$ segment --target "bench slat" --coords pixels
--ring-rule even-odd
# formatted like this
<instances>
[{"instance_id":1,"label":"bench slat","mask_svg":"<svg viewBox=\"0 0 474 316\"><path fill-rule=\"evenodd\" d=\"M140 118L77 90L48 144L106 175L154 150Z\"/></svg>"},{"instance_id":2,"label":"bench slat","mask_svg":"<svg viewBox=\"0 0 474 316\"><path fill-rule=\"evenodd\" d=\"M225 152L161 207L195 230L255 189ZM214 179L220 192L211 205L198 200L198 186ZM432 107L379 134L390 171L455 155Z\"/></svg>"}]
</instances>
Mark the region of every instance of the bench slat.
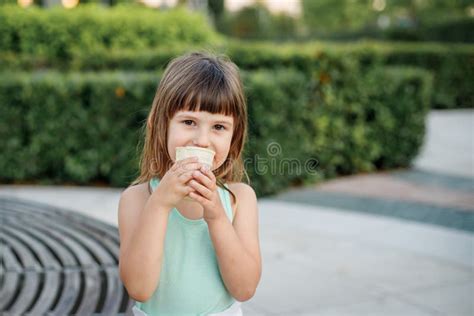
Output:
<instances>
[{"instance_id":1,"label":"bench slat","mask_svg":"<svg viewBox=\"0 0 474 316\"><path fill-rule=\"evenodd\" d=\"M67 269L63 273L63 283L62 292L59 300L52 312L52 314L57 315L70 315L73 308L78 297L80 289L80 271Z\"/></svg>"},{"instance_id":2,"label":"bench slat","mask_svg":"<svg viewBox=\"0 0 474 316\"><path fill-rule=\"evenodd\" d=\"M49 311L53 304L59 294L60 288L60 271L46 271L45 275L44 286L42 290L38 299L37 299L35 304L29 312L30 315L42 315Z\"/></svg>"},{"instance_id":3,"label":"bench slat","mask_svg":"<svg viewBox=\"0 0 474 316\"><path fill-rule=\"evenodd\" d=\"M11 228L9 220L5 226L4 224L3 230L7 232L12 236L21 241L25 244L28 244L32 248L34 253L39 257L41 265L43 268L59 270L60 265L56 258L52 255L49 249L43 244L39 242L35 239L20 230L15 229Z\"/></svg>"},{"instance_id":4,"label":"bench slat","mask_svg":"<svg viewBox=\"0 0 474 316\"><path fill-rule=\"evenodd\" d=\"M11 308L9 309L10 313L17 314L21 314L25 313L29 306L33 303L37 293L40 287L40 277L37 271L27 271L23 272L24 278L20 293L19 292Z\"/></svg>"},{"instance_id":5,"label":"bench slat","mask_svg":"<svg viewBox=\"0 0 474 316\"><path fill-rule=\"evenodd\" d=\"M119 248L120 244L117 227L94 219L76 212L36 202L7 197L0 197L0 221L7 226L3 230L0 224L0 247L2 252L0 266L0 307L5 314L50 315L129 315L133 302L128 296L119 276L118 265Z\"/></svg>"},{"instance_id":6,"label":"bench slat","mask_svg":"<svg viewBox=\"0 0 474 316\"><path fill-rule=\"evenodd\" d=\"M118 310L122 302L123 297L124 289L119 276L119 272L117 268L106 268L107 280L107 287L106 300L104 304L103 311L104 313L108 314Z\"/></svg>"},{"instance_id":7,"label":"bench slat","mask_svg":"<svg viewBox=\"0 0 474 316\"><path fill-rule=\"evenodd\" d=\"M4 274L4 282L2 287L0 290L0 311L6 310L7 305L14 299L17 287L21 285L20 280L19 272L13 271L5 271Z\"/></svg>"},{"instance_id":8,"label":"bench slat","mask_svg":"<svg viewBox=\"0 0 474 316\"><path fill-rule=\"evenodd\" d=\"M23 270L21 263L19 262L12 249L12 246L6 243L5 242L2 246L3 264L5 268L6 271L14 271L19 272Z\"/></svg>"},{"instance_id":9,"label":"bench slat","mask_svg":"<svg viewBox=\"0 0 474 316\"><path fill-rule=\"evenodd\" d=\"M64 245L48 235L42 230L37 229L33 229L30 227L28 222L23 222L21 223L15 222L15 224L9 223L10 226L16 230L21 231L27 233L53 251L55 255L59 258L61 266L66 267L77 267L77 262L74 257L70 252ZM25 226L29 228L26 232Z\"/></svg>"}]
</instances>

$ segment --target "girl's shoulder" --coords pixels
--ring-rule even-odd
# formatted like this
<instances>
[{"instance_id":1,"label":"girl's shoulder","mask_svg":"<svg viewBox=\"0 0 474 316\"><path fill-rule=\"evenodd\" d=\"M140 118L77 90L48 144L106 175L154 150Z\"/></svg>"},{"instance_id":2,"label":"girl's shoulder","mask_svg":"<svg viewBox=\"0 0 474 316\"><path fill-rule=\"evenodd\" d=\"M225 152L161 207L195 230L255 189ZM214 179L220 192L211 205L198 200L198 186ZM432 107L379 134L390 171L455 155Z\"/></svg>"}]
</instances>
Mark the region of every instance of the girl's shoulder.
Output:
<instances>
[{"instance_id":1,"label":"girl's shoulder","mask_svg":"<svg viewBox=\"0 0 474 316\"><path fill-rule=\"evenodd\" d=\"M227 185L230 190L234 193L236 197L236 201L235 202L232 198L231 200L232 208L234 212L234 216L236 214L235 213L238 209L238 205L245 201L256 199L256 195L254 189L249 185L245 183L241 182L228 182Z\"/></svg>"},{"instance_id":2,"label":"girl's shoulder","mask_svg":"<svg viewBox=\"0 0 474 316\"><path fill-rule=\"evenodd\" d=\"M233 191L237 191L241 192L246 191L254 191L252 187L249 185L245 183L241 182L227 182L227 186Z\"/></svg>"},{"instance_id":3,"label":"girl's shoulder","mask_svg":"<svg viewBox=\"0 0 474 316\"><path fill-rule=\"evenodd\" d=\"M146 201L151 194L149 183L150 182L145 182L139 184L131 185L122 192L135 197Z\"/></svg>"}]
</instances>

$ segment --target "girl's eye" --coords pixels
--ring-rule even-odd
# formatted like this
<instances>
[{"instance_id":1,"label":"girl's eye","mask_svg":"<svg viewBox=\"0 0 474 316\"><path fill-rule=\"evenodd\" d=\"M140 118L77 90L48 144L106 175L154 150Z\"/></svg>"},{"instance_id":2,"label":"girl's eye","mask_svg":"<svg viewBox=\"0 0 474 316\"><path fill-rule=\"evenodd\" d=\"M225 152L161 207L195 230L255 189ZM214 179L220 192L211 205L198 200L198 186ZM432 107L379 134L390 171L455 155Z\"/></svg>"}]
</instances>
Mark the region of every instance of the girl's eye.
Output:
<instances>
[{"instance_id":1,"label":"girl's eye","mask_svg":"<svg viewBox=\"0 0 474 316\"><path fill-rule=\"evenodd\" d=\"M221 125L222 124L219 124L215 125L216 130L221 131L226 129L225 126ZM181 122L185 124L185 125L190 126L195 122L191 120L185 120Z\"/></svg>"}]
</instances>

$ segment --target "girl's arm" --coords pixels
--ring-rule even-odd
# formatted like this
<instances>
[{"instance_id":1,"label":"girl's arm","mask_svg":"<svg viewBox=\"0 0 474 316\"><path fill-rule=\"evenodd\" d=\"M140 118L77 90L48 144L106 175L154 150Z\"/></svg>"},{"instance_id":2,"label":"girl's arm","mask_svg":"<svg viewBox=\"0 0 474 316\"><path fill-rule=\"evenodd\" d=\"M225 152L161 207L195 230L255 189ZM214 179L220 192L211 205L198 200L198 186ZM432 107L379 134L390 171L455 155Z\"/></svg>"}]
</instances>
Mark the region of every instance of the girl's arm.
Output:
<instances>
[{"instance_id":1,"label":"girl's arm","mask_svg":"<svg viewBox=\"0 0 474 316\"><path fill-rule=\"evenodd\" d=\"M249 186L242 183L232 185L232 190L236 195L239 201L237 211L233 223L233 225L225 215L215 220L208 222L209 231L216 253L221 274L224 282L228 290L233 297L239 301L245 301L250 299L256 291L261 275L261 259L259 243L258 226L258 218L257 199L254 190Z\"/></svg>"},{"instance_id":2,"label":"girl's arm","mask_svg":"<svg viewBox=\"0 0 474 316\"><path fill-rule=\"evenodd\" d=\"M158 285L159 281L163 250L169 214L169 210L154 199L154 195L148 196L136 186L129 188L122 192L119 204L120 257L119 262L120 277L130 297L135 300L143 302L149 299Z\"/></svg>"}]
</instances>

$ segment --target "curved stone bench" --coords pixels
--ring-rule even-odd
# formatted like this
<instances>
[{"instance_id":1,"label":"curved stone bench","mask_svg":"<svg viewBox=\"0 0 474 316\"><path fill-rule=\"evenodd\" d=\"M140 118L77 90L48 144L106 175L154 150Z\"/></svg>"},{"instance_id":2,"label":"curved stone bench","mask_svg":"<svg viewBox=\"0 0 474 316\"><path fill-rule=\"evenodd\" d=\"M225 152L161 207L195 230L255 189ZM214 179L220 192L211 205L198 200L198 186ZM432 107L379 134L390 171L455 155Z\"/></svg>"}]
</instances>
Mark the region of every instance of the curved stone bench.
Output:
<instances>
[{"instance_id":1,"label":"curved stone bench","mask_svg":"<svg viewBox=\"0 0 474 316\"><path fill-rule=\"evenodd\" d=\"M0 197L0 311L5 315L128 315L133 304L120 280L118 269L119 239L117 228L78 213L61 209L47 205L8 197Z\"/></svg>"}]
</instances>

